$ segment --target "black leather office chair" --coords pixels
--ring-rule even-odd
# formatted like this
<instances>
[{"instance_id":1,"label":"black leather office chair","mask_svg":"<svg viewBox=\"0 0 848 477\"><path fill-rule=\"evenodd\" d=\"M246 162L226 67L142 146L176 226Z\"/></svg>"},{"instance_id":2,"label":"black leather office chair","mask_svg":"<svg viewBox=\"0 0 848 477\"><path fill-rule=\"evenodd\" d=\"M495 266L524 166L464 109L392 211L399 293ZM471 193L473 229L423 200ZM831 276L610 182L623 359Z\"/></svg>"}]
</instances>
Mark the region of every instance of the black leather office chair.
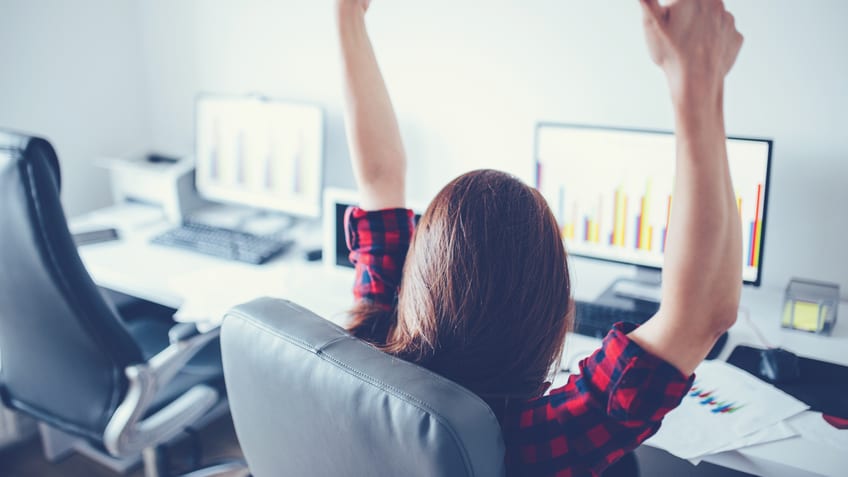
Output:
<instances>
[{"instance_id":1,"label":"black leather office chair","mask_svg":"<svg viewBox=\"0 0 848 477\"><path fill-rule=\"evenodd\" d=\"M194 326L172 326L163 320L137 318L126 324L101 294L86 271L69 232L59 196L60 176L57 156L48 141L0 130L0 396L7 407L20 411L70 435L82 437L117 458L144 456L146 476L160 476L166 472L158 449L200 419L223 399L222 371L217 332L199 334ZM238 466L234 462L188 475L215 475Z\"/></svg>"}]
</instances>

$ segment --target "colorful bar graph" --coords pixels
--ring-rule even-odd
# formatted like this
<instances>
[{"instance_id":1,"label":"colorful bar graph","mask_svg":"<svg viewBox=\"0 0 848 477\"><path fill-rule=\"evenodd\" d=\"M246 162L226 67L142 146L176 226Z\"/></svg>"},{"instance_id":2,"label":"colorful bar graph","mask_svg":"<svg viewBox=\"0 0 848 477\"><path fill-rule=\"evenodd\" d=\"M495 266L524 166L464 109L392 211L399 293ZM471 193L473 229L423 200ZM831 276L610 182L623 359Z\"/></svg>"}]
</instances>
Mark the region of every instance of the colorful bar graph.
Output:
<instances>
[{"instance_id":1,"label":"colorful bar graph","mask_svg":"<svg viewBox=\"0 0 848 477\"><path fill-rule=\"evenodd\" d=\"M731 414L738 411L744 407L744 404L740 404L733 402L724 401L720 400L715 396L716 392L715 390L706 391L697 386L697 382L693 384L688 395L691 398L697 399L700 405L711 408L710 412L714 414Z\"/></svg>"},{"instance_id":2,"label":"colorful bar graph","mask_svg":"<svg viewBox=\"0 0 848 477\"><path fill-rule=\"evenodd\" d=\"M671 215L673 204L673 195L662 189L655 187L652 179L647 179L643 186L635 188L624 182L615 187L606 189L604 193L599 195L583 192L578 202L573 193L558 185L551 197L563 240L577 241L575 245L583 244L606 249L613 253L626 254L621 256L632 258L634 253L641 255L660 255L666 251L670 233ZM745 263L747 267L759 267L763 230L762 219L763 215L764 189L761 183L745 192L734 197L740 218L743 223ZM639 202L628 205L634 200Z\"/></svg>"},{"instance_id":3,"label":"colorful bar graph","mask_svg":"<svg viewBox=\"0 0 848 477\"><path fill-rule=\"evenodd\" d=\"M754 210L754 219L751 223L751 229L749 241L748 265L752 267L759 267L760 250L762 235L762 194L763 188L762 184L758 184L757 189L756 207Z\"/></svg>"}]
</instances>

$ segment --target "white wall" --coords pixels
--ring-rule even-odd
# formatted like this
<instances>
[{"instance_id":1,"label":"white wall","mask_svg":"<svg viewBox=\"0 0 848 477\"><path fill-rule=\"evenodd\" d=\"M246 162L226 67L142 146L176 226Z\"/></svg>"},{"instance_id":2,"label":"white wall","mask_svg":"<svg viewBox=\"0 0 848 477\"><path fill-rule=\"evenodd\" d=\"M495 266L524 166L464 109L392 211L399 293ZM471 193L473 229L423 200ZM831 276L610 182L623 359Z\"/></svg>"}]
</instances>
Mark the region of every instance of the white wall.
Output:
<instances>
[{"instance_id":1,"label":"white wall","mask_svg":"<svg viewBox=\"0 0 848 477\"><path fill-rule=\"evenodd\" d=\"M667 129L672 127L671 111L661 73L646 59L637 1L508 0L374 0L368 21L399 113L410 156L411 197L425 200L455 174L477 167L497 167L531 179L532 126L539 119ZM748 40L727 86L727 124L731 134L773 137L776 142L765 261L765 286L782 287L793 274L840 282L848 298L848 252L843 237L848 236L848 186L847 118L848 42L848 1L820 0L804 3L770 0L726 0ZM193 98L200 91L235 93L259 92L274 97L310 100L326 106L328 114L327 185L352 185L343 131L332 0L151 0L135 3L153 148L172 153L192 152ZM88 19L101 29L110 29L109 42L101 42L94 31L84 35L106 60L87 66L98 67L98 84L116 99L125 91L139 89L127 71L138 69L119 53L130 40L123 28ZM45 80L31 87L31 91L47 90L77 113L84 112L76 93L88 83L77 77L74 86L55 91L56 82ZM123 18L126 2L73 2L67 14L82 24L84 6L109 3ZM65 33L35 40L43 48L64 48ZM75 45L69 64L86 59L85 46ZM102 81L123 71L119 82ZM18 34L8 39L33 31L20 26ZM103 140L98 134L88 134L88 140Z\"/></svg>"},{"instance_id":2,"label":"white wall","mask_svg":"<svg viewBox=\"0 0 848 477\"><path fill-rule=\"evenodd\" d=\"M110 197L106 173L93 165L94 158L143 148L150 141L141 72L144 65L139 59L141 47L132 0L0 0L0 126L47 137L58 151L63 171L63 199L67 213L71 215L110 203Z\"/></svg>"}]
</instances>

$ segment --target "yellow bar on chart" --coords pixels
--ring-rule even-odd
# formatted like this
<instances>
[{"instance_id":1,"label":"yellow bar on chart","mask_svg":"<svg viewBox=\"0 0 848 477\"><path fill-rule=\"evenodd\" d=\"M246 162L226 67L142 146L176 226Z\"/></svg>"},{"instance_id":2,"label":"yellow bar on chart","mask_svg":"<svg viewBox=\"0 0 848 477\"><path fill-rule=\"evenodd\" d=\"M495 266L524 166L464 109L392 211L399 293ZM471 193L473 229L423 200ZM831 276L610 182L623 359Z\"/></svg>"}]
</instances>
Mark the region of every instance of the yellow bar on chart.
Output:
<instances>
[{"instance_id":1,"label":"yellow bar on chart","mask_svg":"<svg viewBox=\"0 0 848 477\"><path fill-rule=\"evenodd\" d=\"M625 234L626 212L626 198L620 186L616 191L615 198L614 230L613 237L613 245L620 246L624 246Z\"/></svg>"},{"instance_id":2,"label":"yellow bar on chart","mask_svg":"<svg viewBox=\"0 0 848 477\"><path fill-rule=\"evenodd\" d=\"M737 196L737 207L740 219L740 223L742 220L742 200L741 196Z\"/></svg>"},{"instance_id":3,"label":"yellow bar on chart","mask_svg":"<svg viewBox=\"0 0 848 477\"><path fill-rule=\"evenodd\" d=\"M646 191L642 201L641 218L640 245L640 249L645 250L650 250L650 227L647 225L651 222L648 213L650 205L649 200L651 194L652 182L649 178L646 185Z\"/></svg>"},{"instance_id":4,"label":"yellow bar on chart","mask_svg":"<svg viewBox=\"0 0 848 477\"><path fill-rule=\"evenodd\" d=\"M762 224L760 220L757 220L755 226L754 251L754 257L753 266L758 268L760 257L761 238L762 232Z\"/></svg>"},{"instance_id":5,"label":"yellow bar on chart","mask_svg":"<svg viewBox=\"0 0 848 477\"><path fill-rule=\"evenodd\" d=\"M649 226L648 229L648 235L647 246L646 250L650 251L651 250L653 249L653 245L652 242L654 233L653 232L653 226Z\"/></svg>"}]
</instances>

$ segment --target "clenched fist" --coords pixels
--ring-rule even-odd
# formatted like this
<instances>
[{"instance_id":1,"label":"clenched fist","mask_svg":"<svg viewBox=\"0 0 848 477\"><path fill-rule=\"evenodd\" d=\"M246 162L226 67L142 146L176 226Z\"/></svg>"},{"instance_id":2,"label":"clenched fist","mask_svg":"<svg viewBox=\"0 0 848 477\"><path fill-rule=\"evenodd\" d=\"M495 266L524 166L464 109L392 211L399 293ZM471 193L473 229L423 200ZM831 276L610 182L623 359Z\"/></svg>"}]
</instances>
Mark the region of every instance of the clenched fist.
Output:
<instances>
[{"instance_id":1,"label":"clenched fist","mask_svg":"<svg viewBox=\"0 0 848 477\"><path fill-rule=\"evenodd\" d=\"M639 0L643 8L646 38L652 58L664 71L668 77L673 97L678 100L687 95L707 96L721 92L724 78L734 64L743 42L743 37L736 29L733 15L726 10L721 0L674 0L666 6L661 6L657 0Z\"/></svg>"}]
</instances>

